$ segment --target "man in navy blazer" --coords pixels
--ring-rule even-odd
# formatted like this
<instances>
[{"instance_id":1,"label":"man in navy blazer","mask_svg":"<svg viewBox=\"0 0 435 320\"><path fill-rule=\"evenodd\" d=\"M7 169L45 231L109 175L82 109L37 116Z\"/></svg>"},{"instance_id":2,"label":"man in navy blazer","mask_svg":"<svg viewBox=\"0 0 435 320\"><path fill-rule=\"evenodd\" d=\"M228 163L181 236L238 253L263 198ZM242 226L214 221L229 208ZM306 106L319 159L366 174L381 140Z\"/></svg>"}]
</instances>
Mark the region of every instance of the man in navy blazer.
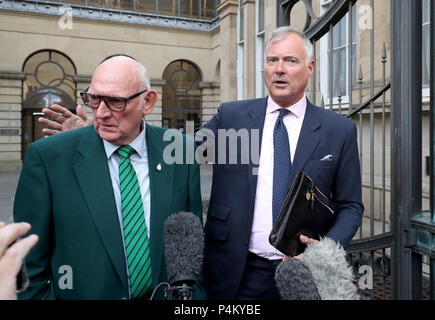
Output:
<instances>
[{"instance_id":1,"label":"man in navy blazer","mask_svg":"<svg viewBox=\"0 0 435 320\"><path fill-rule=\"evenodd\" d=\"M226 147L227 153L236 152L237 164L228 163L229 155L224 163L216 162L213 168L213 178L210 203L205 227L204 282L209 299L280 299L275 286L274 273L276 266L283 258L283 254L271 247L267 238L272 228L271 191L273 164L273 129L279 108L286 108L294 112L286 115L290 120L287 126L291 150L293 146L289 186L300 169L308 174L323 193L331 198L336 205L336 216L335 223L326 235L346 247L351 241L362 221L361 181L356 128L352 121L336 113L316 107L306 99L304 91L314 69L311 43L304 35L288 27L283 27L274 31L266 44L266 53L264 75L266 85L269 91L269 97L251 100L229 102L221 105L218 112L204 127L216 134L216 146L225 142L219 140L218 130L233 129L237 132L258 130L261 154L258 162L251 158L249 163L241 163L241 145ZM315 240L301 236L301 242L308 243ZM215 159L220 159L217 148ZM251 149L256 141L250 141Z\"/></svg>"}]
</instances>

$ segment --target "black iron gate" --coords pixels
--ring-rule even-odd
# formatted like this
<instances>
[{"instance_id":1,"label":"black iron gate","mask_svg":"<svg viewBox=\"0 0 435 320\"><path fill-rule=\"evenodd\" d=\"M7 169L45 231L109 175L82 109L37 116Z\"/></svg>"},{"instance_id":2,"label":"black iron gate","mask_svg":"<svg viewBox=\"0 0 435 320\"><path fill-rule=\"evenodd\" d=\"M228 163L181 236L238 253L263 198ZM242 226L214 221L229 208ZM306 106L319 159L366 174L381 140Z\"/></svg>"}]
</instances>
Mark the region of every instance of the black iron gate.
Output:
<instances>
[{"instance_id":1,"label":"black iron gate","mask_svg":"<svg viewBox=\"0 0 435 320\"><path fill-rule=\"evenodd\" d=\"M435 151L434 131L435 111L434 98L435 78L434 74L435 58L434 44L435 32L435 1L395 0L388 2L347 0L320 0L315 2L324 12L315 15L312 0L300 0L305 5L306 17L304 32L314 43L316 60L321 60L327 67L315 72L310 87L311 99L314 104L320 98L320 105L341 113L355 121L358 129L364 204L366 208L362 225L353 242L347 250L355 271L362 294L373 299L435 299L435 217L434 213ZM294 9L299 0L277 0L277 25L290 25ZM387 32L383 29L378 33L376 14L387 9L390 13L389 27ZM426 53L428 84L422 85L422 66L423 43L429 48ZM347 35L341 41L346 44L343 48L334 37L341 34ZM337 69L338 53L346 68ZM356 24L362 24L368 29L353 31ZM359 55L355 54L354 42L358 43ZM424 40L422 34L422 28L426 28ZM423 13L429 18L423 22ZM369 71L368 78L362 71ZM338 25L346 18L346 24ZM355 67L359 59L359 68ZM327 72L326 78L321 72Z\"/></svg>"}]
</instances>

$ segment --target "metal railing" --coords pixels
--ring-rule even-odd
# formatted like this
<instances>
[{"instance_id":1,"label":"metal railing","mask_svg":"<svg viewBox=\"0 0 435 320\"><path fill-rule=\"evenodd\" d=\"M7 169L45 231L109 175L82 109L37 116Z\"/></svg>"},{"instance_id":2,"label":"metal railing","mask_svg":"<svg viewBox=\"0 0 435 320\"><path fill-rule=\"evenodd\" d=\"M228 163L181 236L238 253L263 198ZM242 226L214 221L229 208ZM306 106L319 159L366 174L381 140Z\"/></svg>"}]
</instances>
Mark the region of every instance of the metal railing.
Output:
<instances>
[{"instance_id":1,"label":"metal railing","mask_svg":"<svg viewBox=\"0 0 435 320\"><path fill-rule=\"evenodd\" d=\"M311 100L315 104L319 94L318 85L327 87L326 99L322 94L320 105L339 113L353 120L357 126L359 138L359 150L365 211L362 225L347 251L357 277L362 295L370 299L435 299L435 245L434 186L434 159L435 143L433 134L435 117L434 98L434 67L430 68L431 77L429 115L431 128L422 133L422 38L421 1L397 0L389 2L391 17L390 34L376 34L377 42L375 47L375 30L379 26L373 25L375 10L374 1L340 0L331 1L323 14L318 18L314 13L311 0L303 0L306 10L305 34L311 39L317 52L322 38L328 36L327 50L319 52L317 56L327 62L327 84L317 80L320 71L314 72L311 85ZM333 54L334 28L347 14L346 88L340 88L335 98L333 89L339 80L333 76L334 64ZM429 179L429 210L422 211L422 146L422 134L429 136L430 152ZM364 31L364 43L359 39L352 39L352 25L357 22L352 17L352 10L358 10L362 6L369 9L371 27ZM277 0L277 20L280 25L290 25L293 8L298 0ZM431 14L430 23L431 66L434 66L435 3L431 0L430 7ZM360 54L358 76L352 68L354 48L351 43L356 40L367 53L368 59ZM363 69L369 70L368 77L363 73ZM385 42L392 44L388 51ZM363 58L369 62L363 63Z\"/></svg>"}]
</instances>

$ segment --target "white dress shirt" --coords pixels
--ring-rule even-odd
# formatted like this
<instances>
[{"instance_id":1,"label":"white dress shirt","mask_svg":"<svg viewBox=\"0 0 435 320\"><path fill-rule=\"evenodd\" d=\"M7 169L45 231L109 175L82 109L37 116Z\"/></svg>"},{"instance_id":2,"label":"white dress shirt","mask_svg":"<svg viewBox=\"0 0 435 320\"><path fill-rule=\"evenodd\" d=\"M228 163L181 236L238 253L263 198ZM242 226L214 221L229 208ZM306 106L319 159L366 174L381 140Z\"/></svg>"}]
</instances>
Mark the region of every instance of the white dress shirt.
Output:
<instances>
[{"instance_id":1,"label":"white dress shirt","mask_svg":"<svg viewBox=\"0 0 435 320\"><path fill-rule=\"evenodd\" d=\"M272 200L273 180L274 160L273 137L274 127L279 114L278 110L282 108L274 102L269 95L267 105L266 114L264 123L258 173L253 222L250 240L249 251L261 257L269 259L282 259L284 255L270 244L268 238L273 226L272 215ZM305 96L295 104L287 108L291 112L284 116L283 121L287 130L289 139L291 161L293 162L296 148L305 114L307 101Z\"/></svg>"}]
</instances>

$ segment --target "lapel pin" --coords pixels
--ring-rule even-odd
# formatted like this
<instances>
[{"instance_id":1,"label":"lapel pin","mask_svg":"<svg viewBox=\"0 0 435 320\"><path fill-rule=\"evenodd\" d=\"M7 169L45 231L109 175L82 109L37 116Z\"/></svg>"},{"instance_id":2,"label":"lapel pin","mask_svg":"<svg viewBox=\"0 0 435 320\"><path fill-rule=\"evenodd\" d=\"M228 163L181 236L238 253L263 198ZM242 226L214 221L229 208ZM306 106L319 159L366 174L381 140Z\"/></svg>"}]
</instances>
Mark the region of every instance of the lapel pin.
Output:
<instances>
[{"instance_id":1,"label":"lapel pin","mask_svg":"<svg viewBox=\"0 0 435 320\"><path fill-rule=\"evenodd\" d=\"M157 171L161 171L162 169L162 167L160 163L159 162L156 168Z\"/></svg>"}]
</instances>

